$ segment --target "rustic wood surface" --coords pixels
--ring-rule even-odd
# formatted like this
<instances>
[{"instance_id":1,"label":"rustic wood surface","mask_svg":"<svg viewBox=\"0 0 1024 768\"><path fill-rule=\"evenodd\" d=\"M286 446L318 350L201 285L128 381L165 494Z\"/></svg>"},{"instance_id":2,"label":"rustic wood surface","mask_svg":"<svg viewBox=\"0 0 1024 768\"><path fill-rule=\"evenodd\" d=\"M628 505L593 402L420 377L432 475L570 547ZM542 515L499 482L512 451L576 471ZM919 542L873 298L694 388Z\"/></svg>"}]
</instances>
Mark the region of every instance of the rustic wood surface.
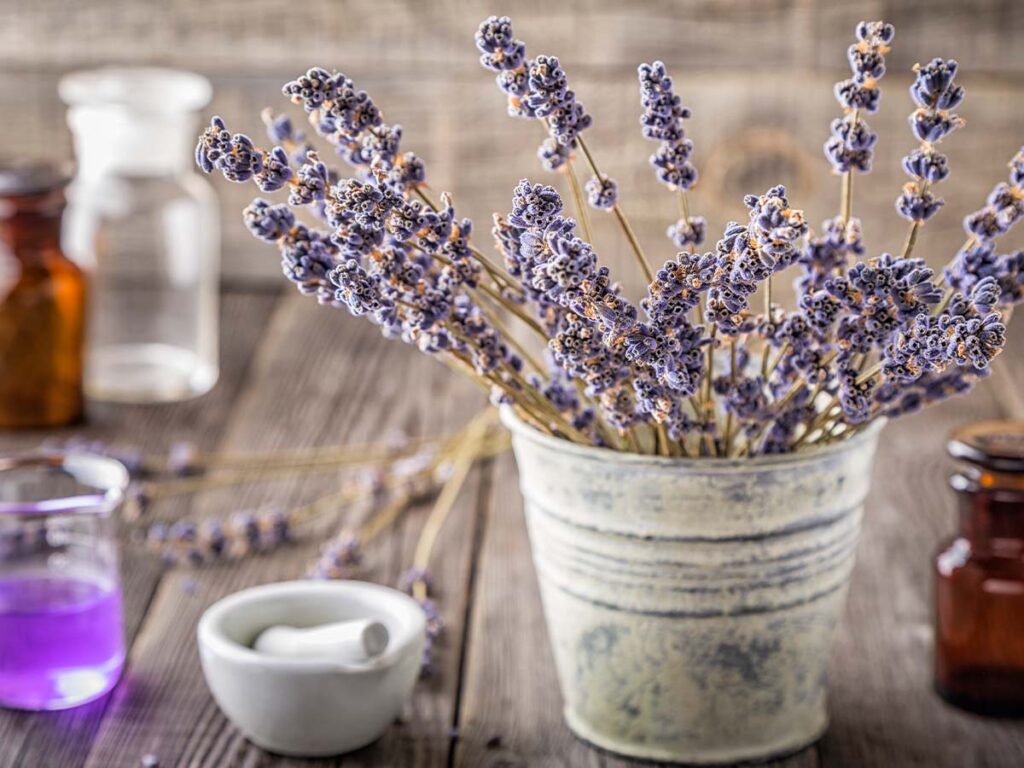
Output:
<instances>
[{"instance_id":1,"label":"rustic wood surface","mask_svg":"<svg viewBox=\"0 0 1024 768\"><path fill-rule=\"evenodd\" d=\"M631 766L576 741L560 720L561 703L542 617L511 456L505 455L475 470L434 554L437 597L447 625L434 678L421 682L406 715L378 743L346 758L316 761L287 760L264 753L244 739L221 715L203 682L193 639L196 621L206 606L231 591L258 583L302 576L316 553L316 541L238 563L195 570L168 570L126 543L124 563L130 655L125 677L111 695L82 709L56 714L0 713L0 768L134 768L145 754L158 755L161 766L229 767L314 766ZM1002 357L992 378L970 396L887 426L883 437L850 596L831 673L831 728L818 745L775 765L781 768L850 767L1011 768L1024 764L1024 722L980 719L945 706L930 690L930 560L940 541L953 531L953 499L945 484L944 435L955 425L978 418L1023 414L1024 321L1011 328L1012 349ZM159 449L184 436L207 448L251 450L364 441L396 429L420 435L453 429L466 421L484 400L471 386L404 345L382 341L370 325L293 295L233 290L224 293L222 378L213 392L200 400L175 406L92 408L88 425L70 432ZM200 515L274 503L299 503L331 490L332 477L261 484L198 495L190 503L158 505L155 516ZM370 548L365 578L393 585L409 562L426 509L419 506ZM0 451L34 446L41 434L0 435Z\"/></svg>"},{"instance_id":2,"label":"rustic wood surface","mask_svg":"<svg viewBox=\"0 0 1024 768\"><path fill-rule=\"evenodd\" d=\"M531 54L558 53L580 98L596 118L591 142L604 169L619 180L623 204L655 262L674 255L663 233L675 215L675 200L657 184L646 160L653 146L639 136L635 66L657 57L665 61L694 117L688 125L702 179L693 197L693 210L708 217L711 234L742 213L742 195L782 181L814 226L836 209L839 187L820 151L836 108L830 88L847 70L844 53L858 18L886 18L898 26L880 113L870 121L881 135L873 174L854 193L871 254L900 247L906 227L892 209L903 178L898 160L914 144L906 124L910 66L936 55L958 57L968 96L960 111L969 124L946 142L954 175L940 188L948 207L923 232L916 252L934 265L945 263L962 240L960 217L979 206L1024 138L1024 4L1018 0L657 0L642 3L617 0L441 0L313 0L285 5L274 0L180 0L158 3L117 0L0 0L0 145L5 155L72 156L55 84L69 70L111 62L187 67L210 76L217 93L207 112L223 114L232 128L262 137L258 114L264 104L286 109L279 86L314 64L345 71L374 96L390 121L405 125L405 146L425 157L432 187L453 192L459 214L474 217L484 245L491 211L505 212L516 180L546 178L533 156L541 128L508 118L490 75L478 66L471 34L490 12L510 13ZM565 727L510 455L474 469L435 553L433 571L446 629L434 678L420 683L408 712L377 744L341 760L283 760L253 747L223 718L203 683L193 638L196 620L211 602L246 585L301 576L317 553L315 541L233 565L197 570L165 570L154 557L126 546L123 562L130 657L124 679L111 696L60 715L0 712L0 768L135 768L146 753L159 756L161 767L480 766L631 766L579 743ZM817 746L773 765L779 768L1016 768L1024 764L1024 722L985 720L947 707L930 692L930 557L955 526L943 437L953 426L978 418L1024 415L1024 320L1017 318L993 377L971 395L885 428L850 595L831 674L831 729ZM475 389L412 350L382 340L366 323L279 291L276 253L251 241L238 216L253 189L220 183L226 289L223 299L221 380L209 396L173 407L92 407L88 424L68 432L160 450L183 438L208 449L255 450L366 441L394 429L420 435L456 429L484 402ZM261 484L160 505L153 514L168 518L275 504L298 504L330 491L334 477ZM419 506L370 548L365 578L393 585L409 562L427 509ZM639 287L622 239L608 216L594 223L600 253L635 296ZM0 434L0 451L31 447L44 436ZM1024 245L1023 228L1006 245Z\"/></svg>"}]
</instances>

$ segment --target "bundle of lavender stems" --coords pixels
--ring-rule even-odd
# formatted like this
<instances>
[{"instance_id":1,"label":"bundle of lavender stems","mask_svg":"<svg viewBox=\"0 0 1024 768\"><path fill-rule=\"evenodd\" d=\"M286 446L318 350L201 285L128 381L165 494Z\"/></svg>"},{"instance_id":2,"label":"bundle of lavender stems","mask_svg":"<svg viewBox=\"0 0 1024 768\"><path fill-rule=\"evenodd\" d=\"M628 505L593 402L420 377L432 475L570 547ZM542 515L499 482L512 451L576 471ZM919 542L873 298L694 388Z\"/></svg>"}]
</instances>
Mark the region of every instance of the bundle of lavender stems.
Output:
<instances>
[{"instance_id":1,"label":"bundle of lavender stems","mask_svg":"<svg viewBox=\"0 0 1024 768\"><path fill-rule=\"evenodd\" d=\"M944 204L936 191L950 171L939 144L964 123L954 111L964 98L954 60L936 59L914 68L909 125L917 145L901 162L909 180L896 199L896 212L908 222L906 238L892 253L866 255L853 198L853 175L869 172L877 137L864 118L877 111L893 27L883 22L860 22L848 54L852 75L834 87L842 110L823 148L842 189L839 213L814 233L781 185L746 197L747 221L730 222L714 247L705 250L706 221L691 212L688 194L699 179L683 123L690 117L660 61L638 67L640 128L657 147L649 159L659 179L678 199L681 216L665 233L676 255L656 267L628 222L614 180L601 172L584 134L592 122L555 56L528 57L508 18L490 17L475 33L483 67L493 72L513 118L540 121L547 134L537 153L543 169L566 177L575 218L554 187L524 179L514 188L510 213L493 217L494 255L474 245L472 221L458 216L449 195L431 196L422 159L402 148L402 127L385 123L378 105L343 74L316 67L284 86L283 93L307 114L310 128L352 169L344 176L328 164L288 116L263 112L272 147L265 150L215 116L198 140L198 166L234 182L253 182L262 193L288 192L284 203L256 197L243 214L252 235L279 246L284 274L305 294L376 323L387 338L400 339L466 373L538 430L576 443L671 457L736 457L783 453L848 438L876 419L901 416L974 387L1005 344L1005 321L1013 304L1024 298L1024 252L1000 253L996 243L1024 214L1024 148L1011 160L1008 179L996 185L984 206L964 219L965 242L938 273L913 254L920 229ZM599 260L590 230L588 208L613 214L647 284L646 297L633 302ZM773 302L773 281L790 266L795 274L796 309Z\"/></svg>"}]
</instances>

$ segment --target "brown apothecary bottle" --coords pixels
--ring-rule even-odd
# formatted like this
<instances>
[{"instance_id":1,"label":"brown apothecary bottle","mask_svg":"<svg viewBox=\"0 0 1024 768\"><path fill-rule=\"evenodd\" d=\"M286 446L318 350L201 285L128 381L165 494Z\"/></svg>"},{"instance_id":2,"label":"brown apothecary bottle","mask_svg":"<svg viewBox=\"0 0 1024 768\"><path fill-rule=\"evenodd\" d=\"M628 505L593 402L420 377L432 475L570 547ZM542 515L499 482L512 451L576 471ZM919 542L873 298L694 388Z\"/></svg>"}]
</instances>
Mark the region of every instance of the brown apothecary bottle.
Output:
<instances>
[{"instance_id":1,"label":"brown apothecary bottle","mask_svg":"<svg viewBox=\"0 0 1024 768\"><path fill-rule=\"evenodd\" d=\"M955 432L948 445L949 454L964 463L950 481L959 499L959 532L935 557L935 688L947 702L977 713L1004 716L1024 716L1024 422L979 422Z\"/></svg>"},{"instance_id":2,"label":"brown apothecary bottle","mask_svg":"<svg viewBox=\"0 0 1024 768\"><path fill-rule=\"evenodd\" d=\"M82 381L85 310L87 287L84 273L63 254L60 245L62 216L65 206L64 190L69 176L48 164L0 163L0 429L57 427L80 420L83 408Z\"/></svg>"}]
</instances>

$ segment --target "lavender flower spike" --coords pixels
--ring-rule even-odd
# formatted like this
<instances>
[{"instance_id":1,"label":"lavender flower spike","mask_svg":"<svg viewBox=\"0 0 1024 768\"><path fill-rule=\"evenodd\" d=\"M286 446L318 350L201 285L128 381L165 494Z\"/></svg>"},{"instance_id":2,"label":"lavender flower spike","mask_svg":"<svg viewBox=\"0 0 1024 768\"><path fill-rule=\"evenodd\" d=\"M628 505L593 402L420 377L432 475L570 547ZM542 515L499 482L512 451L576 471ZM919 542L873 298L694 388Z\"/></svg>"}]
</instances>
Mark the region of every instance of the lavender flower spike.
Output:
<instances>
[{"instance_id":1,"label":"lavender flower spike","mask_svg":"<svg viewBox=\"0 0 1024 768\"><path fill-rule=\"evenodd\" d=\"M698 173L690 161L693 145L685 135L683 120L691 116L690 110L682 105L679 97L674 93L672 79L667 75L663 62L656 61L650 64L641 64L638 70L641 103L643 110L640 120L645 138L660 142L658 149L650 158L650 162L657 170L658 179L670 189L684 193L696 184ZM704 238L704 222L702 218L686 215L668 229L668 236L679 248L702 243Z\"/></svg>"},{"instance_id":2,"label":"lavender flower spike","mask_svg":"<svg viewBox=\"0 0 1024 768\"><path fill-rule=\"evenodd\" d=\"M491 16L480 24L475 36L476 45L481 54L481 65L497 74L495 79L499 89L507 95L508 103L508 114L513 117L531 119L537 116L527 100L529 91L525 44L514 37L511 21L508 17Z\"/></svg>"},{"instance_id":3,"label":"lavender flower spike","mask_svg":"<svg viewBox=\"0 0 1024 768\"><path fill-rule=\"evenodd\" d=\"M943 200L934 196L930 186L947 178L949 172L947 158L934 147L947 135L962 125L963 121L950 111L962 101L965 90L953 82L958 66L956 61L935 58L927 65L915 65L916 80L909 90L918 107L909 117L912 132L922 144L902 160L902 166L911 179L896 202L896 207L901 216L915 223L921 223L932 217L943 204Z\"/></svg>"},{"instance_id":4,"label":"lavender flower spike","mask_svg":"<svg viewBox=\"0 0 1024 768\"><path fill-rule=\"evenodd\" d=\"M1004 182L997 184L989 195L986 206L967 217L964 222L964 228L975 242L985 243L1005 234L1024 216L1024 145L1009 163L1009 183Z\"/></svg>"},{"instance_id":5,"label":"lavender flower spike","mask_svg":"<svg viewBox=\"0 0 1024 768\"><path fill-rule=\"evenodd\" d=\"M490 16L481 23L475 35L476 46L481 53L481 65L496 73L496 84L508 97L508 112L511 117L539 119L547 129L548 137L539 147L537 154L542 166L549 171L556 171L568 162L577 146L579 134L591 125L592 119L567 85L567 77L557 57L541 55L527 61L525 44L514 37L509 17ZM600 209L614 208L616 196L615 182L611 178L592 179L588 193L589 204Z\"/></svg>"},{"instance_id":6,"label":"lavender flower spike","mask_svg":"<svg viewBox=\"0 0 1024 768\"><path fill-rule=\"evenodd\" d=\"M872 152L877 136L861 117L861 113L877 111L880 98L878 82L885 73L885 57L895 33L893 26L880 21L862 22L857 25L856 32L857 42L847 50L852 73L852 77L836 84L834 94L846 113L841 119L834 120L831 126L831 135L824 147L826 155L838 174L853 171L866 172L870 170Z\"/></svg>"}]
</instances>

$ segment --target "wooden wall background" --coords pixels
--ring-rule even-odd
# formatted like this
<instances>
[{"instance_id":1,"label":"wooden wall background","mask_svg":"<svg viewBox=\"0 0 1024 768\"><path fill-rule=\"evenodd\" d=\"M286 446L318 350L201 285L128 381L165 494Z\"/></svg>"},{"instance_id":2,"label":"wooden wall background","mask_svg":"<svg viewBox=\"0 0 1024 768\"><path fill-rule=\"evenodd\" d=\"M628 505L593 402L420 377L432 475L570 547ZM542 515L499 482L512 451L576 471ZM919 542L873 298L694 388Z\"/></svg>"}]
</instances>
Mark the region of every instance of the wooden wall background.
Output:
<instances>
[{"instance_id":1,"label":"wooden wall background","mask_svg":"<svg viewBox=\"0 0 1024 768\"><path fill-rule=\"evenodd\" d=\"M872 122L881 135L874 173L856 185L856 212L864 218L871 251L899 248L905 228L892 206L904 179L897 163L914 142L906 126L911 65L937 55L958 57L968 95L961 112L969 125L946 142L954 173L942 188L948 206L923 233L919 252L941 265L961 241L960 218L980 205L993 183L1005 176L1005 162L1024 142L1024 3L1019 0L658 0L650 3L621 0L466 0L295 0L286 3L267 0L2 0L0 4L0 149L5 154L70 156L70 144L55 86L63 71L112 62L187 67L210 76L217 92L210 110L222 114L233 128L263 136L257 114L264 104L284 108L279 85L314 64L345 71L374 96L390 121L405 125L405 144L426 158L431 186L453 192L459 213L475 217L487 243L491 210L506 211L512 186L520 177L544 178L533 152L542 135L538 124L509 120L491 76L478 66L472 36L478 22L491 13L510 13L530 53L560 54L577 94L597 120L590 138L599 160L619 182L623 203L657 262L674 254L662 233L675 214L674 200L655 180L646 160L653 146L639 136L635 65L658 57L666 62L684 100L695 111L690 127L702 180L692 206L709 217L713 233L742 212L741 196L781 180L815 226L838 207L838 186L820 150L837 107L831 95L832 82L847 74L845 51L858 18L885 18L898 26L880 113ZM239 210L251 196L250 188L217 184L223 207L224 272L232 280L271 278L278 273L275 253L251 240L240 224ZM623 266L625 245L609 217L600 216L596 236L603 258Z\"/></svg>"}]
</instances>

